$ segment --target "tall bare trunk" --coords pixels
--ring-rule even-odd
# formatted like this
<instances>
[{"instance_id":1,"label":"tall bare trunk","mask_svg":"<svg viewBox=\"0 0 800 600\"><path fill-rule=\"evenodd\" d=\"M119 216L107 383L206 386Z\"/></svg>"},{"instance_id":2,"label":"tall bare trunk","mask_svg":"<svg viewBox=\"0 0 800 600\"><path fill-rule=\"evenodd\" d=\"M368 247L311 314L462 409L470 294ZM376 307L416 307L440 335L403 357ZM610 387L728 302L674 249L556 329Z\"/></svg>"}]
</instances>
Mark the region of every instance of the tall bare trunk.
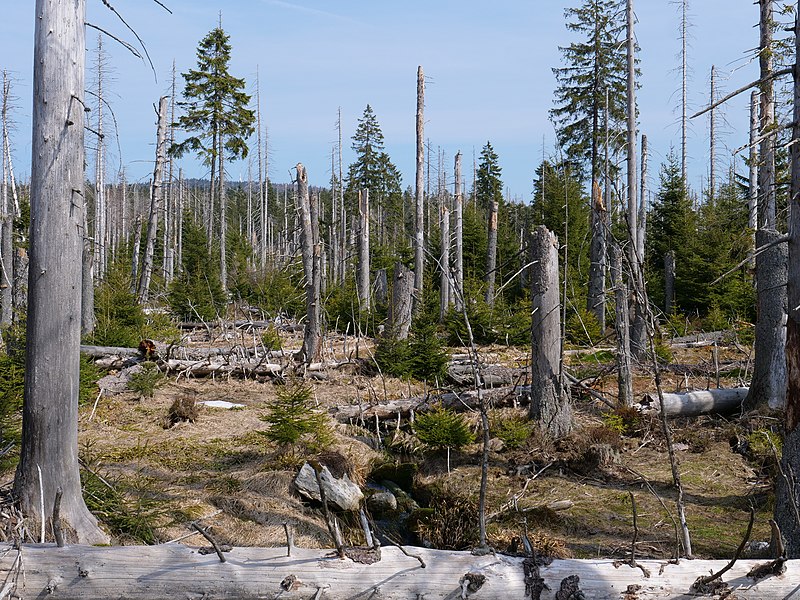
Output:
<instances>
[{"instance_id":1,"label":"tall bare trunk","mask_svg":"<svg viewBox=\"0 0 800 600\"><path fill-rule=\"evenodd\" d=\"M423 288L425 259L424 254L424 114L424 93L425 85L423 68L419 65L417 73L417 97L416 120L416 167L415 196L416 202L414 256L414 291L415 295L414 308L415 312L422 308L423 301Z\"/></svg>"},{"instance_id":2,"label":"tall bare trunk","mask_svg":"<svg viewBox=\"0 0 800 600\"><path fill-rule=\"evenodd\" d=\"M776 229L775 151L775 135L764 135L772 131L775 121L774 84L771 77L774 67L773 30L774 26L773 13L773 0L760 0L760 48L759 59L761 84L760 89L760 133L762 137L760 150L759 185L759 228Z\"/></svg>"},{"instance_id":3,"label":"tall bare trunk","mask_svg":"<svg viewBox=\"0 0 800 600\"><path fill-rule=\"evenodd\" d=\"M486 277L485 275L486 287L485 300L490 307L494 307L497 257L498 227L498 213L499 207L498 202L493 200L491 204L490 212L488 222L488 237L486 263Z\"/></svg>"},{"instance_id":4,"label":"tall bare trunk","mask_svg":"<svg viewBox=\"0 0 800 600\"><path fill-rule=\"evenodd\" d=\"M710 111L709 150L709 199L713 199L716 194L716 110L715 108ZM710 85L710 106L713 106L716 99L716 69L713 64L711 68Z\"/></svg>"},{"instance_id":5,"label":"tall bare trunk","mask_svg":"<svg viewBox=\"0 0 800 600\"><path fill-rule=\"evenodd\" d=\"M554 438L562 437L572 430L572 412L567 388L564 384L562 365L562 342L559 303L558 243L554 235L543 225L536 228L532 234L531 243L532 343L532 368L530 416L544 432Z\"/></svg>"},{"instance_id":6,"label":"tall bare trunk","mask_svg":"<svg viewBox=\"0 0 800 600\"><path fill-rule=\"evenodd\" d=\"M2 123L2 198L0 198L0 326L8 325L12 322L13 314L13 261L12 257L13 249L13 209L9 201L9 184L10 146L8 142L8 103L10 92L10 82L7 72L3 70Z\"/></svg>"},{"instance_id":7,"label":"tall bare trunk","mask_svg":"<svg viewBox=\"0 0 800 600\"><path fill-rule=\"evenodd\" d=\"M130 291L135 294L137 292L140 273L140 264L139 266L140 256L141 238L143 225L141 214L137 214L135 218L134 229L134 234L132 254L131 280L130 285Z\"/></svg>"},{"instance_id":8,"label":"tall bare trunk","mask_svg":"<svg viewBox=\"0 0 800 600\"><path fill-rule=\"evenodd\" d=\"M299 163L296 165L297 199L301 222L301 247L306 281L305 285L306 299L306 321L302 348L300 354L300 359L309 364L318 359L321 347L320 302L320 256L319 243L318 212L309 194L307 172L304 166Z\"/></svg>"},{"instance_id":9,"label":"tall bare trunk","mask_svg":"<svg viewBox=\"0 0 800 600\"><path fill-rule=\"evenodd\" d=\"M788 375L788 384L786 392L785 435L782 448L781 476L776 477L775 519L785 540L787 558L800 558L800 73L794 68L794 100L791 154L791 180L789 213L788 276L788 314L785 352ZM796 64L800 65L800 18L796 17L795 28L795 50Z\"/></svg>"},{"instance_id":10,"label":"tall bare trunk","mask_svg":"<svg viewBox=\"0 0 800 600\"><path fill-rule=\"evenodd\" d=\"M596 181L592 185L591 231L590 249L589 282L587 296L587 310L595 316L602 331L605 330L605 294L606 290L607 234L606 214L607 210L600 188Z\"/></svg>"},{"instance_id":11,"label":"tall bare trunk","mask_svg":"<svg viewBox=\"0 0 800 600\"><path fill-rule=\"evenodd\" d=\"M647 218L647 185L648 163L648 149L647 136L642 133L641 138L642 151L641 156L640 185L640 192L638 213L637 244L637 250L639 257L643 259L645 251Z\"/></svg>"},{"instance_id":12,"label":"tall bare trunk","mask_svg":"<svg viewBox=\"0 0 800 600\"><path fill-rule=\"evenodd\" d=\"M688 119L688 97L687 90L688 68L687 54L688 36L688 0L682 0L681 7L681 73L682 114L681 117L681 175L685 186L687 179L687 141Z\"/></svg>"},{"instance_id":13,"label":"tall bare trunk","mask_svg":"<svg viewBox=\"0 0 800 600\"><path fill-rule=\"evenodd\" d=\"M21 452L14 485L15 495L24 514L36 522L46 521L52 513L57 491L61 491L60 516L63 529L72 541L91 544L108 542L108 538L98 527L82 498L78 462L78 413L82 235L84 214L82 196L84 185L84 127L85 1L37 0L35 8L34 85L32 137L29 305L26 336L26 363Z\"/></svg>"},{"instance_id":14,"label":"tall bare trunk","mask_svg":"<svg viewBox=\"0 0 800 600\"><path fill-rule=\"evenodd\" d=\"M164 163L166 159L166 130L168 97L164 96L160 98L158 116L156 156L153 177L150 192L150 203L146 241L141 273L137 293L138 303L146 303L149 298L149 291L153 269L155 242L158 231L158 215L163 201L163 189L162 184Z\"/></svg>"},{"instance_id":15,"label":"tall bare trunk","mask_svg":"<svg viewBox=\"0 0 800 600\"><path fill-rule=\"evenodd\" d=\"M456 310L460 312L464 298L463 242L463 208L462 177L462 155L460 151L456 154L455 161L454 207L455 217L455 229L454 233L455 253L455 302Z\"/></svg>"},{"instance_id":16,"label":"tall bare trunk","mask_svg":"<svg viewBox=\"0 0 800 600\"><path fill-rule=\"evenodd\" d=\"M451 284L452 280L450 270L450 214L449 210L446 206L442 206L440 210L440 223L441 241L440 266L440 320L444 319L452 303Z\"/></svg>"},{"instance_id":17,"label":"tall bare trunk","mask_svg":"<svg viewBox=\"0 0 800 600\"><path fill-rule=\"evenodd\" d=\"M227 282L228 278L227 265L227 199L225 185L223 131L219 132L219 154L217 158L219 167L219 173L218 177L219 187L220 227L220 236L219 240L220 248L220 279L223 289L227 291L228 287Z\"/></svg>"},{"instance_id":18,"label":"tall bare trunk","mask_svg":"<svg viewBox=\"0 0 800 600\"><path fill-rule=\"evenodd\" d=\"M359 192L359 225L358 248L358 266L357 289L359 302L361 310L370 311L370 259L369 255L370 239L369 208L370 210L369 195L369 189L364 189Z\"/></svg>"},{"instance_id":19,"label":"tall bare trunk","mask_svg":"<svg viewBox=\"0 0 800 600\"><path fill-rule=\"evenodd\" d=\"M630 324L628 298L628 289L623 276L623 252L620 247L615 244L611 246L611 267L615 296L616 313L615 318L615 329L617 340L616 358L617 362L618 400L619 406L631 406L633 402L632 371L632 360L630 348Z\"/></svg>"},{"instance_id":20,"label":"tall bare trunk","mask_svg":"<svg viewBox=\"0 0 800 600\"><path fill-rule=\"evenodd\" d=\"M749 162L748 193L748 228L755 232L758 226L758 156L757 141L759 124L758 117L758 92L754 91L751 93L750 108Z\"/></svg>"},{"instance_id":21,"label":"tall bare trunk","mask_svg":"<svg viewBox=\"0 0 800 600\"><path fill-rule=\"evenodd\" d=\"M674 250L669 250L664 257L664 273L665 277L664 294L664 311L666 315L671 315L674 309L676 267Z\"/></svg>"},{"instance_id":22,"label":"tall bare trunk","mask_svg":"<svg viewBox=\"0 0 800 600\"><path fill-rule=\"evenodd\" d=\"M395 263L392 291L392 299L390 307L388 332L390 337L400 340L407 339L411 323L413 286L413 276L411 272L403 263L399 261Z\"/></svg>"}]
</instances>

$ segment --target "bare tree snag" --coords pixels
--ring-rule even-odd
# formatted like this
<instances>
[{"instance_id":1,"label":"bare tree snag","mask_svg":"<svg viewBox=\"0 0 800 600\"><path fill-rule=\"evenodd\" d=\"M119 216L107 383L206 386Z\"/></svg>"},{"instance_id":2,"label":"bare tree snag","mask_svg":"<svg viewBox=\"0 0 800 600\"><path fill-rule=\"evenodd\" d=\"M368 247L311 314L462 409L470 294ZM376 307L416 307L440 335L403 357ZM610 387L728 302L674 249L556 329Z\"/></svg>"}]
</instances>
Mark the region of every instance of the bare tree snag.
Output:
<instances>
[{"instance_id":1,"label":"bare tree snag","mask_svg":"<svg viewBox=\"0 0 800 600\"><path fill-rule=\"evenodd\" d=\"M425 85L423 68L419 65L417 73L416 139L416 146L415 219L414 260L414 313L422 307L425 258L424 253L424 95Z\"/></svg>"},{"instance_id":2,"label":"bare tree snag","mask_svg":"<svg viewBox=\"0 0 800 600\"><path fill-rule=\"evenodd\" d=\"M694 596L688 592L698 576L721 570L729 561L719 560L685 560L664 566L663 561L636 560L644 569L632 568L608 559L587 560L571 559L551 561L491 554L476 557L470 553L413 548L413 553L397 547L381 547L381 560L368 565L340 558L329 549L292 548L290 557L285 546L269 548L236 547L227 552L224 563L214 554L200 555L198 549L178 544L148 546L90 547L81 546L27 545L18 550L3 544L0 569L12 584L10 588L14 596L39 597L53 596L67 600L93 598L123 598L155 600L201 596L210 598L233 597L243 600L262 598L324 598L328 600L351 598L423 598L430 600L477 598L488 600L506 600L510 598L543 598L613 600L628 596L643 600L661 600ZM741 600L790 597L800 574L799 561L787 561L785 575L754 580L747 575L760 561L739 559L725 574L725 580ZM24 553L25 577L14 578L15 561L20 551Z\"/></svg>"},{"instance_id":3,"label":"bare tree snag","mask_svg":"<svg viewBox=\"0 0 800 600\"><path fill-rule=\"evenodd\" d=\"M36 523L50 518L57 489L63 492L60 514L69 542L104 543L108 541L82 499L77 454L80 324L80 299L84 176L84 123L85 1L37 0L35 10L34 85L32 138L29 303L27 322L26 364L21 452L13 489L23 512Z\"/></svg>"},{"instance_id":4,"label":"bare tree snag","mask_svg":"<svg viewBox=\"0 0 800 600\"><path fill-rule=\"evenodd\" d=\"M710 200L715 198L716 192L716 109L710 110L709 149L709 187L708 192ZM712 64L710 79L710 105L714 105L716 94L716 67Z\"/></svg>"},{"instance_id":5,"label":"bare tree snag","mask_svg":"<svg viewBox=\"0 0 800 600\"><path fill-rule=\"evenodd\" d=\"M462 155L460 151L456 155L455 160L454 175L455 179L454 188L454 202L455 224L454 238L455 250L455 280L454 284L455 292L455 306L457 311L461 310L464 294L463 244L463 198L461 182L462 174Z\"/></svg>"},{"instance_id":6,"label":"bare tree snag","mask_svg":"<svg viewBox=\"0 0 800 600\"><path fill-rule=\"evenodd\" d=\"M756 141L758 134L759 121L758 120L758 92L754 91L751 93L750 108L749 161L748 194L748 228L755 232L758 225L758 162L757 145Z\"/></svg>"},{"instance_id":7,"label":"bare tree snag","mask_svg":"<svg viewBox=\"0 0 800 600\"><path fill-rule=\"evenodd\" d=\"M748 410L760 405L778 409L784 406L786 395L787 375L786 371L787 265L789 248L784 244L775 244L756 256L757 274L757 294L758 310L754 342L755 360L750 392L744 406ZM756 247L768 244L782 237L776 230L761 229L756 232Z\"/></svg>"},{"instance_id":8,"label":"bare tree snag","mask_svg":"<svg viewBox=\"0 0 800 600\"><path fill-rule=\"evenodd\" d=\"M603 332L606 326L605 313L605 305L607 254L607 228L606 217L607 211L602 192L598 183L594 182L592 186L591 227L589 278L587 297L587 310L594 315Z\"/></svg>"},{"instance_id":9,"label":"bare tree snag","mask_svg":"<svg viewBox=\"0 0 800 600\"><path fill-rule=\"evenodd\" d=\"M795 30L794 106L793 113L792 142L790 153L791 185L790 189L788 261L788 316L786 328L786 357L787 375L785 432L780 463L780 473L777 477L776 486L775 520L784 537L786 558L800 557L800 73L797 66L800 62L800 18L796 17Z\"/></svg>"},{"instance_id":10,"label":"bare tree snag","mask_svg":"<svg viewBox=\"0 0 800 600\"><path fill-rule=\"evenodd\" d=\"M554 438L562 437L572 430L572 411L568 395L568 389L563 380L562 365L562 345L560 319L558 256L558 243L554 235L543 225L534 230L531 241L532 347L532 366L530 417L545 432Z\"/></svg>"},{"instance_id":11,"label":"bare tree snag","mask_svg":"<svg viewBox=\"0 0 800 600\"><path fill-rule=\"evenodd\" d=\"M494 308L497 255L498 231L498 214L499 206L497 201L492 201L488 221L488 238L486 262L486 274L485 279L487 286L486 288L485 299L490 308Z\"/></svg>"},{"instance_id":12,"label":"bare tree snag","mask_svg":"<svg viewBox=\"0 0 800 600\"><path fill-rule=\"evenodd\" d=\"M160 98L158 112L157 139L155 164L150 193L150 204L145 249L137 293L138 303L147 303L149 294L149 290L153 269L155 243L158 232L158 215L161 209L163 197L163 171L166 158L166 140L168 97L164 96Z\"/></svg>"},{"instance_id":13,"label":"bare tree snag","mask_svg":"<svg viewBox=\"0 0 800 600\"><path fill-rule=\"evenodd\" d=\"M630 349L630 326L628 296L628 289L623 276L623 251L616 245L612 245L611 249L612 261L611 266L615 297L615 329L617 340L616 356L617 364L618 396L618 402L620 406L629 406L633 403L632 368L631 370L632 359Z\"/></svg>"},{"instance_id":14,"label":"bare tree snag","mask_svg":"<svg viewBox=\"0 0 800 600\"><path fill-rule=\"evenodd\" d=\"M688 121L687 117L688 107L687 91L688 71L688 56L687 52L688 38L688 0L681 0L681 23L680 27L681 35L681 91L682 95L681 132L681 176L685 184L687 180L687 137Z\"/></svg>"},{"instance_id":15,"label":"bare tree snag","mask_svg":"<svg viewBox=\"0 0 800 600\"><path fill-rule=\"evenodd\" d=\"M763 136L775 127L774 81L773 76L774 67L773 29L775 25L773 17L773 0L759 0L760 9L759 30L760 34L759 53L760 79L760 135L765 137L761 140L759 170L759 228L776 229L775 136Z\"/></svg>"},{"instance_id":16,"label":"bare tree snag","mask_svg":"<svg viewBox=\"0 0 800 600\"><path fill-rule=\"evenodd\" d=\"M2 186L0 202L0 327L11 324L13 316L13 243L13 218L14 212L9 200L9 180L11 169L11 163L10 146L8 142L8 107L10 91L10 84L7 72L3 70L2 107Z\"/></svg>"},{"instance_id":17,"label":"bare tree snag","mask_svg":"<svg viewBox=\"0 0 800 600\"><path fill-rule=\"evenodd\" d=\"M440 212L440 232L441 242L439 266L440 270L440 320L443 321L452 303L451 285L452 279L450 269L450 211L446 206L442 206Z\"/></svg>"},{"instance_id":18,"label":"bare tree snag","mask_svg":"<svg viewBox=\"0 0 800 600\"><path fill-rule=\"evenodd\" d=\"M389 312L389 335L395 339L402 340L408 337L411 321L412 310L413 278L411 271L399 261L395 263L392 291L392 299Z\"/></svg>"},{"instance_id":19,"label":"bare tree snag","mask_svg":"<svg viewBox=\"0 0 800 600\"><path fill-rule=\"evenodd\" d=\"M369 189L364 189L359 192L359 218L358 251L357 289L359 304L359 308L364 311L370 311L370 261L369 250L370 246L369 199Z\"/></svg>"},{"instance_id":20,"label":"bare tree snag","mask_svg":"<svg viewBox=\"0 0 800 600\"><path fill-rule=\"evenodd\" d=\"M301 246L305 275L306 309L306 321L302 348L300 352L300 357L307 365L318 360L321 348L321 325L320 282L321 260L319 238L318 211L316 205L311 199L309 193L307 171L299 162L296 166L297 200L301 221Z\"/></svg>"},{"instance_id":21,"label":"bare tree snag","mask_svg":"<svg viewBox=\"0 0 800 600\"><path fill-rule=\"evenodd\" d=\"M669 250L664 257L664 274L665 278L664 295L664 311L666 315L671 315L674 309L675 293L675 285L676 271L675 254L674 250Z\"/></svg>"}]
</instances>

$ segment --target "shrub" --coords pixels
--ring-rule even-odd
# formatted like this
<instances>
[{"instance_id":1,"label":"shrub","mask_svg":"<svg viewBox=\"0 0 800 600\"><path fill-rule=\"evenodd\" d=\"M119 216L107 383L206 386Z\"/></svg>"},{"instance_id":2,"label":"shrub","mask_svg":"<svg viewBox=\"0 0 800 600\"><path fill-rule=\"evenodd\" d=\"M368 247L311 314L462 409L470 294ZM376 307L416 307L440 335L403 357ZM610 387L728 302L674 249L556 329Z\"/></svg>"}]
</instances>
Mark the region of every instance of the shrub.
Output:
<instances>
[{"instance_id":1,"label":"shrub","mask_svg":"<svg viewBox=\"0 0 800 600\"><path fill-rule=\"evenodd\" d=\"M165 383L166 379L155 363L150 362L146 362L141 365L141 370L132 374L127 384L128 389L139 394L140 398L148 399L153 398L156 389Z\"/></svg>"},{"instance_id":2,"label":"shrub","mask_svg":"<svg viewBox=\"0 0 800 600\"><path fill-rule=\"evenodd\" d=\"M261 419L269 424L268 429L262 433L271 441L279 445L284 452L293 449L300 441L310 448L321 448L332 442L332 433L327 423L326 416L312 407L311 402L313 391L310 386L298 383L292 383L277 387L277 398L269 408L268 413Z\"/></svg>"},{"instance_id":3,"label":"shrub","mask_svg":"<svg viewBox=\"0 0 800 600\"><path fill-rule=\"evenodd\" d=\"M261 338L262 346L263 344L265 350L270 351L276 351L281 349L282 345L280 336L276 328L271 325L262 333Z\"/></svg>"},{"instance_id":4,"label":"shrub","mask_svg":"<svg viewBox=\"0 0 800 600\"><path fill-rule=\"evenodd\" d=\"M436 449L452 448L457 449L472 442L473 436L468 424L462 415L444 407L440 404L434 407L430 412L418 414L415 424L416 433L420 440L427 445Z\"/></svg>"},{"instance_id":5,"label":"shrub","mask_svg":"<svg viewBox=\"0 0 800 600\"><path fill-rule=\"evenodd\" d=\"M194 423L197 419L199 415L199 409L194 396L182 396L175 399L169 409L165 423L163 428L168 429L180 422L187 422Z\"/></svg>"},{"instance_id":6,"label":"shrub","mask_svg":"<svg viewBox=\"0 0 800 600\"><path fill-rule=\"evenodd\" d=\"M417 535L424 541L429 542L434 548L449 550L463 550L476 544L478 540L478 508L474 501L463 498L454 498L448 495L434 497L429 508L418 511L414 524Z\"/></svg>"},{"instance_id":7,"label":"shrub","mask_svg":"<svg viewBox=\"0 0 800 600\"><path fill-rule=\"evenodd\" d=\"M565 332L567 340L575 344L591 346L601 339L603 334L601 330L599 322L594 314L586 310L585 307L575 307L572 311L568 313L565 325Z\"/></svg>"},{"instance_id":8,"label":"shrub","mask_svg":"<svg viewBox=\"0 0 800 600\"><path fill-rule=\"evenodd\" d=\"M383 372L398 377L408 377L431 380L444 378L449 358L437 336L435 326L431 324L423 324L406 340L398 340L390 338L381 338L375 350L375 361Z\"/></svg>"},{"instance_id":9,"label":"shrub","mask_svg":"<svg viewBox=\"0 0 800 600\"><path fill-rule=\"evenodd\" d=\"M115 262L111 266L106 278L98 287L95 294L95 304L96 326L91 338L95 344L109 346L136 347L141 339L145 338L144 332L146 321L145 315L135 296L130 290L130 265L122 262Z\"/></svg>"},{"instance_id":10,"label":"shrub","mask_svg":"<svg viewBox=\"0 0 800 600\"><path fill-rule=\"evenodd\" d=\"M509 449L516 449L524 445L530 436L532 430L531 421L519 415L504 415L498 412L492 420L490 429L493 436L499 438L505 445Z\"/></svg>"}]
</instances>

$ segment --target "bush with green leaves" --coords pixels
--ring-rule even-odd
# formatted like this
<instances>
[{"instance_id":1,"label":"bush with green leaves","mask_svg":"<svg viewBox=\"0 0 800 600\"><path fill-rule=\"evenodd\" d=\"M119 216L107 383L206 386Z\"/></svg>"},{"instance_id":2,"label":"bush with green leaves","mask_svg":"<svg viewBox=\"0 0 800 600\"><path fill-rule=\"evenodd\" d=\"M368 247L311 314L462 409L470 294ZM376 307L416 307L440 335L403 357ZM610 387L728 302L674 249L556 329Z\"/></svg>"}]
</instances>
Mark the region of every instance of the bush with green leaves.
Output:
<instances>
[{"instance_id":1,"label":"bush with green leaves","mask_svg":"<svg viewBox=\"0 0 800 600\"><path fill-rule=\"evenodd\" d=\"M524 445L526 441L530 438L532 431L532 424L530 420L520 415L514 414L510 415L499 412L492 415L490 426L491 435L501 440L507 449L517 449Z\"/></svg>"},{"instance_id":2,"label":"bush with green leaves","mask_svg":"<svg viewBox=\"0 0 800 600\"><path fill-rule=\"evenodd\" d=\"M312 403L313 389L308 385L294 382L279 386L276 393L277 398L270 405L267 414L260 418L270 425L268 429L262 432L265 437L276 444L285 452L293 451L297 445L301 443L310 449L321 448L332 442L332 433L325 414L315 409Z\"/></svg>"},{"instance_id":3,"label":"bush with green leaves","mask_svg":"<svg viewBox=\"0 0 800 600\"><path fill-rule=\"evenodd\" d=\"M418 438L429 447L439 450L446 449L458 449L471 443L474 438L469 426L464 416L439 404L428 412L419 414L415 422L415 430Z\"/></svg>"},{"instance_id":4,"label":"bush with green leaves","mask_svg":"<svg viewBox=\"0 0 800 600\"><path fill-rule=\"evenodd\" d=\"M156 389L165 383L166 379L156 364L151 362L146 362L141 365L141 369L131 375L127 385L128 389L139 394L140 398L147 399L153 398Z\"/></svg>"},{"instance_id":5,"label":"bush with green leaves","mask_svg":"<svg viewBox=\"0 0 800 600\"><path fill-rule=\"evenodd\" d=\"M183 241L182 268L179 276L174 279L169 290L168 300L173 313L180 318L188 321L199 320L214 320L224 312L226 301L226 296L221 284L217 261L210 260L206 235L204 229L187 212L183 221Z\"/></svg>"},{"instance_id":6,"label":"bush with green leaves","mask_svg":"<svg viewBox=\"0 0 800 600\"><path fill-rule=\"evenodd\" d=\"M421 380L443 379L446 374L449 357L436 334L436 327L431 324L421 324L407 340L399 340L391 338L381 338L375 350L375 360L378 366L384 373L402 378L409 377Z\"/></svg>"}]
</instances>

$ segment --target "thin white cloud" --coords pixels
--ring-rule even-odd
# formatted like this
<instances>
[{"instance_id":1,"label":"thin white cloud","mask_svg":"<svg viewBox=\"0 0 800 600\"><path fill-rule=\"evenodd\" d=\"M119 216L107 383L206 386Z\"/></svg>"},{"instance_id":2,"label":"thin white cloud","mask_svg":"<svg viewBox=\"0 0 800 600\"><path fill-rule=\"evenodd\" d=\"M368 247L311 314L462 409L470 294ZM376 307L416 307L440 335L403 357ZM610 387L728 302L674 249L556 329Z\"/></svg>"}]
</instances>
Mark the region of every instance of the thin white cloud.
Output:
<instances>
[{"instance_id":1,"label":"thin white cloud","mask_svg":"<svg viewBox=\"0 0 800 600\"><path fill-rule=\"evenodd\" d=\"M263 3L301 12L321 17L329 18L352 23L359 23L358 21L352 18L319 9L309 7L282 0L262 0Z\"/></svg>"}]
</instances>

